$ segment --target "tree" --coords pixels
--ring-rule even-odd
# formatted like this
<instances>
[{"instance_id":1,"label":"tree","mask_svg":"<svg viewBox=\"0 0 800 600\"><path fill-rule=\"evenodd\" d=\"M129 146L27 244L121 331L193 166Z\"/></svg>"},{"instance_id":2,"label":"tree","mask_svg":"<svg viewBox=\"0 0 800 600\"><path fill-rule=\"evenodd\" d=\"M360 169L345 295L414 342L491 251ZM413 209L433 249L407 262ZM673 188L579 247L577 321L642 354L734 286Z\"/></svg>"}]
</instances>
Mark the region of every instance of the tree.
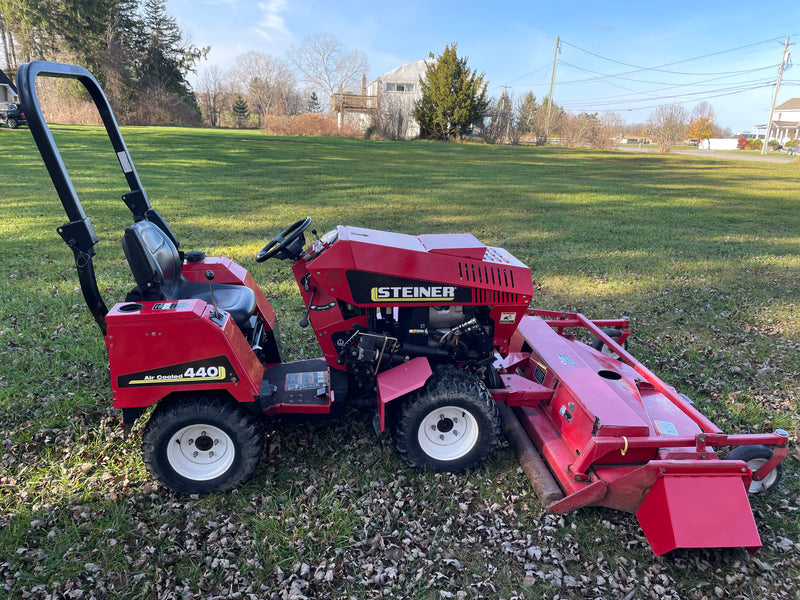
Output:
<instances>
[{"instance_id":1,"label":"tree","mask_svg":"<svg viewBox=\"0 0 800 600\"><path fill-rule=\"evenodd\" d=\"M527 92L523 97L516 110L519 129L520 134L533 133L535 124L534 121L537 114L538 108L535 95L531 92Z\"/></svg>"},{"instance_id":2,"label":"tree","mask_svg":"<svg viewBox=\"0 0 800 600\"><path fill-rule=\"evenodd\" d=\"M225 78L221 70L218 66L214 65L206 69L200 78L198 91L204 117L212 127L216 127L219 123L219 115L221 111L224 98L224 94L223 87Z\"/></svg>"},{"instance_id":3,"label":"tree","mask_svg":"<svg viewBox=\"0 0 800 600\"><path fill-rule=\"evenodd\" d=\"M297 108L302 106L302 100L297 92L295 78L286 62L281 59L255 51L250 51L237 57L229 75L230 83L237 93L246 95L250 107L261 119L271 114L287 115L298 112Z\"/></svg>"},{"instance_id":4,"label":"tree","mask_svg":"<svg viewBox=\"0 0 800 600\"><path fill-rule=\"evenodd\" d=\"M210 48L198 48L188 41L173 17L167 14L164 0L143 0L143 16L140 40L141 50L140 63L141 82L146 89L162 91L177 94L189 105L198 108L196 99L186 78L189 72L193 72L196 63L207 55Z\"/></svg>"},{"instance_id":5,"label":"tree","mask_svg":"<svg viewBox=\"0 0 800 600\"><path fill-rule=\"evenodd\" d=\"M307 104L307 112L317 114L315 113L320 113L322 109L321 104L317 95L316 92L312 91L308 99Z\"/></svg>"},{"instance_id":6,"label":"tree","mask_svg":"<svg viewBox=\"0 0 800 600\"><path fill-rule=\"evenodd\" d=\"M420 80L422 96L415 106L414 117L420 125L422 137L444 140L450 140L462 137L469 126L483 116L489 104L486 94L486 85L483 74L479 75L467 67L467 58L458 58L457 53L457 44L447 45L439 57L427 67L425 78Z\"/></svg>"},{"instance_id":7,"label":"tree","mask_svg":"<svg viewBox=\"0 0 800 600\"><path fill-rule=\"evenodd\" d=\"M523 132L535 135L535 144L540 145L546 144L550 134L559 131L568 125L566 113L562 107L551 101L549 97L544 98L541 104L537 105L536 100L532 93L528 93L525 97L520 108L520 126Z\"/></svg>"},{"instance_id":8,"label":"tree","mask_svg":"<svg viewBox=\"0 0 800 600\"><path fill-rule=\"evenodd\" d=\"M678 104L660 105L650 116L647 122L648 131L653 140L659 147L662 152L669 152L670 148L680 142L685 138L688 118L686 110Z\"/></svg>"},{"instance_id":9,"label":"tree","mask_svg":"<svg viewBox=\"0 0 800 600\"><path fill-rule=\"evenodd\" d=\"M339 92L355 89L360 85L360 78L368 72L368 61L365 53L358 51L347 51L335 37L327 33L318 33L305 39L300 47L293 47L288 54L289 60L295 67L303 80L310 86L320 89L327 95L330 106L334 106L334 95Z\"/></svg>"},{"instance_id":10,"label":"tree","mask_svg":"<svg viewBox=\"0 0 800 600\"><path fill-rule=\"evenodd\" d=\"M237 96L232 109L235 120L239 128L243 127L249 119L250 111L246 100L241 96Z\"/></svg>"},{"instance_id":11,"label":"tree","mask_svg":"<svg viewBox=\"0 0 800 600\"><path fill-rule=\"evenodd\" d=\"M489 117L491 120L489 124L484 123L484 140L490 143L511 143L515 144L519 142L519 131L516 112L514 110L514 104L513 99L505 90L500 98L493 102L489 109Z\"/></svg>"},{"instance_id":12,"label":"tree","mask_svg":"<svg viewBox=\"0 0 800 600\"><path fill-rule=\"evenodd\" d=\"M713 137L715 128L713 108L706 102L702 102L694 108L693 115L689 123L688 137L700 140L707 140Z\"/></svg>"}]
</instances>

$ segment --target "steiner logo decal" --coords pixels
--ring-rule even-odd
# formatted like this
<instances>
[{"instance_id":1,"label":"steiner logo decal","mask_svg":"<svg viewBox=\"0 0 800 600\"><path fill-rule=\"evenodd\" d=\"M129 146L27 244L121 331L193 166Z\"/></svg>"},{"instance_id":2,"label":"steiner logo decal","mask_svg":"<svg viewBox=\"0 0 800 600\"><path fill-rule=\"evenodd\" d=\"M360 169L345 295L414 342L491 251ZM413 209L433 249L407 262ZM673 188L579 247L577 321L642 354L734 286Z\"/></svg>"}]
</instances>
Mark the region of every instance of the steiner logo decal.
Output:
<instances>
[{"instance_id":1,"label":"steiner logo decal","mask_svg":"<svg viewBox=\"0 0 800 600\"><path fill-rule=\"evenodd\" d=\"M394 301L425 301L431 299L450 302L455 300L455 286L380 286L382 287L372 287L370 297L373 302Z\"/></svg>"},{"instance_id":2,"label":"steiner logo decal","mask_svg":"<svg viewBox=\"0 0 800 600\"><path fill-rule=\"evenodd\" d=\"M457 302L467 304L472 302L472 292L470 288L453 285L446 282L438 282L392 276L356 271L347 271L346 275L354 301L361 304L375 303L395 304L406 303L424 303L431 304Z\"/></svg>"},{"instance_id":3,"label":"steiner logo decal","mask_svg":"<svg viewBox=\"0 0 800 600\"><path fill-rule=\"evenodd\" d=\"M214 358L178 364L166 367L119 376L117 380L118 387L132 387L166 385L197 384L232 381L236 379L234 370L229 360L222 355Z\"/></svg>"}]
</instances>

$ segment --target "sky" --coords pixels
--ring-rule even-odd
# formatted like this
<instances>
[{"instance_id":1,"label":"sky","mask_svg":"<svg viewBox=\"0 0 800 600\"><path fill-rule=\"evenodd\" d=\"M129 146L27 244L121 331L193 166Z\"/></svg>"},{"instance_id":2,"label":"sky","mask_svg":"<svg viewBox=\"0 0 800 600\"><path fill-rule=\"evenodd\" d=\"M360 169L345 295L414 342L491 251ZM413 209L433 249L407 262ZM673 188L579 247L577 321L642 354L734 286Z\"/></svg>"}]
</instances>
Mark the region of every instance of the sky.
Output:
<instances>
[{"instance_id":1,"label":"sky","mask_svg":"<svg viewBox=\"0 0 800 600\"><path fill-rule=\"evenodd\" d=\"M467 57L469 67L485 75L490 96L499 97L505 89L517 99L530 91L540 100L549 92L558 37L560 41L552 99L572 113L614 111L628 123L643 123L660 104L678 103L690 113L703 100L712 106L718 126L730 128L733 133L752 132L769 117L786 37L790 37L789 56L778 95L778 105L800 94L800 0L726 0L606 2L575 0L566 3L507 0L499 2L408 0L401 2L342 0L167 0L167 10L195 45L212 47L207 59L198 65L198 74L213 64L227 70L238 56L252 50L280 58L314 33L325 32L334 35L346 49L364 51L369 61L368 81L405 63L440 54L447 44L457 43L458 56ZM797 54L797 66L792 65L791 54Z\"/></svg>"}]
</instances>

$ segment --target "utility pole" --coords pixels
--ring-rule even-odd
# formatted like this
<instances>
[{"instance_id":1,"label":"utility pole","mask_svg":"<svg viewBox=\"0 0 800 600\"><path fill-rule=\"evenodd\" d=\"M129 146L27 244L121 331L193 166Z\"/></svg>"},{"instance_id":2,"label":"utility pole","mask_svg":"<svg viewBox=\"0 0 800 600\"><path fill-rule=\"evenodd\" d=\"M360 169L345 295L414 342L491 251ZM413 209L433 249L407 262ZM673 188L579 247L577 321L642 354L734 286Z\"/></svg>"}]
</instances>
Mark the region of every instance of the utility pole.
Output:
<instances>
[{"instance_id":1,"label":"utility pole","mask_svg":"<svg viewBox=\"0 0 800 600\"><path fill-rule=\"evenodd\" d=\"M779 68L778 76L767 126L764 142L762 145L761 154L762 156L766 155L767 148L767 144L773 120L774 111L780 87L782 76L788 55L788 48L790 36L787 36L784 47L781 64Z\"/></svg>"},{"instance_id":2,"label":"utility pole","mask_svg":"<svg viewBox=\"0 0 800 600\"><path fill-rule=\"evenodd\" d=\"M556 68L558 54L559 52L560 40L560 36L557 36L554 58L548 101L548 107L545 126L545 140L548 139L551 114L553 102L553 91Z\"/></svg>"}]
</instances>

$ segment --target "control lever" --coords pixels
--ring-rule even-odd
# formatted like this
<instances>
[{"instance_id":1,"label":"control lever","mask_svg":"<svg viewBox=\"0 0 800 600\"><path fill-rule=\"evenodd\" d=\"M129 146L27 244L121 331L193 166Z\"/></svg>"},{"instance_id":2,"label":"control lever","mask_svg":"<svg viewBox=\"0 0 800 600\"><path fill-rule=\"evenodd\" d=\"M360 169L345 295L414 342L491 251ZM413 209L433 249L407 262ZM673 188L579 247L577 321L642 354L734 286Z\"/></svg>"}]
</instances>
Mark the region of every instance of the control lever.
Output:
<instances>
[{"instance_id":1,"label":"control lever","mask_svg":"<svg viewBox=\"0 0 800 600\"><path fill-rule=\"evenodd\" d=\"M311 229L311 232L320 243L322 245L323 249L325 249L329 248L329 244L325 242L323 242L321 238L318 235L318 231L315 229Z\"/></svg>"},{"instance_id":2,"label":"control lever","mask_svg":"<svg viewBox=\"0 0 800 600\"><path fill-rule=\"evenodd\" d=\"M221 319L222 315L218 309L215 301L212 281L214 280L215 276L214 272L212 270L208 270L205 272L205 276L209 283L211 295L211 299L213 310L211 316L215 319Z\"/></svg>"},{"instance_id":3,"label":"control lever","mask_svg":"<svg viewBox=\"0 0 800 600\"><path fill-rule=\"evenodd\" d=\"M307 309L305 315L299 322L299 326L302 328L308 327L309 323L309 316L313 302L316 291L316 287L311 287L311 295Z\"/></svg>"}]
</instances>

